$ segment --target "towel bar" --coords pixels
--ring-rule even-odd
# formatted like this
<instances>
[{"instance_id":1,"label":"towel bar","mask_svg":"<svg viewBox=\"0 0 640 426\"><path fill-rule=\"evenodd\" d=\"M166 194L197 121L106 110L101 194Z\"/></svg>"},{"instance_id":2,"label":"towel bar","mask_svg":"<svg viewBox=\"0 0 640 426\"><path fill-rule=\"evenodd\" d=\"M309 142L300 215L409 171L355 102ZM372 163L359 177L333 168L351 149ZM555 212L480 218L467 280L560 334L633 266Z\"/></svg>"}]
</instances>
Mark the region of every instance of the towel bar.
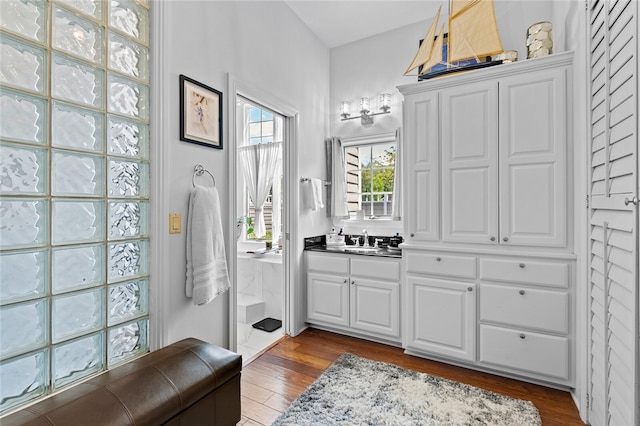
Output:
<instances>
[{"instance_id":1,"label":"towel bar","mask_svg":"<svg viewBox=\"0 0 640 426\"><path fill-rule=\"evenodd\" d=\"M311 179L306 177L301 177L300 180L301 184L302 183L310 182ZM324 181L323 179L323 185L326 186L330 186L331 184L331 182L329 181Z\"/></svg>"},{"instance_id":2,"label":"towel bar","mask_svg":"<svg viewBox=\"0 0 640 426\"><path fill-rule=\"evenodd\" d=\"M214 176L200 164L197 164L194 169L194 172L192 178L192 184L194 188L195 186L195 178L196 176L200 176L207 172L212 179L214 188L216 184Z\"/></svg>"}]
</instances>

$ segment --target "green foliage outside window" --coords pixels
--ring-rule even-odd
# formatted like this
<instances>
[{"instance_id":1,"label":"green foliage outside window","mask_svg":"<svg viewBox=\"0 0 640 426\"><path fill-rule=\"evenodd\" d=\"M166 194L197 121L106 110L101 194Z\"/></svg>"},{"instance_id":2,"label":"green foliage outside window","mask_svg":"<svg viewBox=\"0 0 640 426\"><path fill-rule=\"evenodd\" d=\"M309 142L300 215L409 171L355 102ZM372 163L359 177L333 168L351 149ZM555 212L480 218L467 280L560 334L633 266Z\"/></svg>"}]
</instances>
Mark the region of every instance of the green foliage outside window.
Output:
<instances>
[{"instance_id":1,"label":"green foliage outside window","mask_svg":"<svg viewBox=\"0 0 640 426\"><path fill-rule=\"evenodd\" d=\"M394 172L396 153L396 147L394 146L384 151L383 155L375 158L367 165L361 163L362 194L370 193L393 192ZM375 196L374 201L378 200L382 200L383 195L379 194Z\"/></svg>"}]
</instances>

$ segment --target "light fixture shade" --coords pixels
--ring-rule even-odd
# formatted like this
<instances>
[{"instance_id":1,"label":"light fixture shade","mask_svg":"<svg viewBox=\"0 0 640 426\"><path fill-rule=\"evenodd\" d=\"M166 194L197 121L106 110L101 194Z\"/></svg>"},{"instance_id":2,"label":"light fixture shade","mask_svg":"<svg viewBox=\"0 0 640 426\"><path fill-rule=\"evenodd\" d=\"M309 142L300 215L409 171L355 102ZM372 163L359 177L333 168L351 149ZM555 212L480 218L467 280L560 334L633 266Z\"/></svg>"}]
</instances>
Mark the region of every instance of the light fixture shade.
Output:
<instances>
[{"instance_id":1,"label":"light fixture shade","mask_svg":"<svg viewBox=\"0 0 640 426\"><path fill-rule=\"evenodd\" d=\"M360 113L363 114L368 114L370 111L370 101L368 97L364 97L360 98Z\"/></svg>"},{"instance_id":2,"label":"light fixture shade","mask_svg":"<svg viewBox=\"0 0 640 426\"><path fill-rule=\"evenodd\" d=\"M380 100L379 102L380 106L380 110L381 110L386 113L390 111L391 99L391 94L387 93L382 93L380 96Z\"/></svg>"},{"instance_id":3,"label":"light fixture shade","mask_svg":"<svg viewBox=\"0 0 640 426\"><path fill-rule=\"evenodd\" d=\"M339 112L340 116L344 119L348 118L350 115L350 102L346 101L342 101L344 102L341 102Z\"/></svg>"}]
</instances>

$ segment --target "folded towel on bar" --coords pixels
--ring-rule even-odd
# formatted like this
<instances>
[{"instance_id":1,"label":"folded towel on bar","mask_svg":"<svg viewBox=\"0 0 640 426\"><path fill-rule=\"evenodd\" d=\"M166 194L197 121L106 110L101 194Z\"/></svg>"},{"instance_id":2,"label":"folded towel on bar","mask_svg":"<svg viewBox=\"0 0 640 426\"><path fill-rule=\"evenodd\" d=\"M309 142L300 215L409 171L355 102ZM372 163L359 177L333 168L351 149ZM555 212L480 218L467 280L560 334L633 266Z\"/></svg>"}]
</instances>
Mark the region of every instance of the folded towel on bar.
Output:
<instances>
[{"instance_id":1,"label":"folded towel on bar","mask_svg":"<svg viewBox=\"0 0 640 426\"><path fill-rule=\"evenodd\" d=\"M324 185L322 180L315 178L310 178L308 184L304 186L306 201L308 208L314 211L325 207L323 201L323 187Z\"/></svg>"},{"instance_id":2,"label":"folded towel on bar","mask_svg":"<svg viewBox=\"0 0 640 426\"><path fill-rule=\"evenodd\" d=\"M226 291L230 288L222 228L219 196L215 187L208 187L196 186L190 193L186 235L187 239L186 248L186 283L185 292L187 297L192 298L195 305L204 305L214 299L217 295Z\"/></svg>"}]
</instances>

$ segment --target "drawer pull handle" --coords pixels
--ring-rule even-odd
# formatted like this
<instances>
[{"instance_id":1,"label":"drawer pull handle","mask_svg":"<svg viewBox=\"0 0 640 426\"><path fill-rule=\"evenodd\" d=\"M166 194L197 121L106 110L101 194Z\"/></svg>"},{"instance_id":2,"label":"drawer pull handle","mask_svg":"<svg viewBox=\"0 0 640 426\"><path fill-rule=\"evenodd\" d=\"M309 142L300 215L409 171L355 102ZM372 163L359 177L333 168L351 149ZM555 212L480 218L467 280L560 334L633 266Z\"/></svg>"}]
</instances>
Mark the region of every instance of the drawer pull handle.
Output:
<instances>
[{"instance_id":1,"label":"drawer pull handle","mask_svg":"<svg viewBox=\"0 0 640 426\"><path fill-rule=\"evenodd\" d=\"M348 282L348 280L346 279L342 282L345 284L349 283Z\"/></svg>"},{"instance_id":2,"label":"drawer pull handle","mask_svg":"<svg viewBox=\"0 0 640 426\"><path fill-rule=\"evenodd\" d=\"M468 291L473 291L473 287L469 286L468 289Z\"/></svg>"},{"instance_id":3,"label":"drawer pull handle","mask_svg":"<svg viewBox=\"0 0 640 426\"><path fill-rule=\"evenodd\" d=\"M351 281L351 284L354 285L355 284L355 280Z\"/></svg>"},{"instance_id":4,"label":"drawer pull handle","mask_svg":"<svg viewBox=\"0 0 640 426\"><path fill-rule=\"evenodd\" d=\"M503 241L506 242L510 239L507 237L503 237Z\"/></svg>"},{"instance_id":5,"label":"drawer pull handle","mask_svg":"<svg viewBox=\"0 0 640 426\"><path fill-rule=\"evenodd\" d=\"M416 235L414 233L410 233L410 237L414 237Z\"/></svg>"},{"instance_id":6,"label":"drawer pull handle","mask_svg":"<svg viewBox=\"0 0 640 426\"><path fill-rule=\"evenodd\" d=\"M497 239L493 236L491 237L490 238L491 241L495 241Z\"/></svg>"},{"instance_id":7,"label":"drawer pull handle","mask_svg":"<svg viewBox=\"0 0 640 426\"><path fill-rule=\"evenodd\" d=\"M441 257L436 257L436 261L440 262L442 260Z\"/></svg>"},{"instance_id":8,"label":"drawer pull handle","mask_svg":"<svg viewBox=\"0 0 640 426\"><path fill-rule=\"evenodd\" d=\"M519 266L521 268L525 268L525 264L524 263L520 263Z\"/></svg>"},{"instance_id":9,"label":"drawer pull handle","mask_svg":"<svg viewBox=\"0 0 640 426\"><path fill-rule=\"evenodd\" d=\"M525 334L521 334L518 336L522 339L525 339Z\"/></svg>"},{"instance_id":10,"label":"drawer pull handle","mask_svg":"<svg viewBox=\"0 0 640 426\"><path fill-rule=\"evenodd\" d=\"M520 290L519 293L520 295L524 295L525 294L525 290Z\"/></svg>"}]
</instances>

